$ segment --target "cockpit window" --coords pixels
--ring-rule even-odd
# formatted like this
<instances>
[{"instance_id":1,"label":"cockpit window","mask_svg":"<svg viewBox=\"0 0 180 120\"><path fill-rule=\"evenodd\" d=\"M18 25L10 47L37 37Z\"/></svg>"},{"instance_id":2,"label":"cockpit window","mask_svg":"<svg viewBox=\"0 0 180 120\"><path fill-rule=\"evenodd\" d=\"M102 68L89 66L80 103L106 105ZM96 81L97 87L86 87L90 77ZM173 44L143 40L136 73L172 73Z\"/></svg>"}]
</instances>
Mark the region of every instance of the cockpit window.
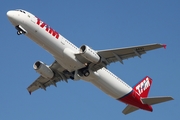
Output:
<instances>
[{"instance_id":1,"label":"cockpit window","mask_svg":"<svg viewBox=\"0 0 180 120\"><path fill-rule=\"evenodd\" d=\"M16 10L26 14L27 13L23 10L19 9Z\"/></svg>"}]
</instances>

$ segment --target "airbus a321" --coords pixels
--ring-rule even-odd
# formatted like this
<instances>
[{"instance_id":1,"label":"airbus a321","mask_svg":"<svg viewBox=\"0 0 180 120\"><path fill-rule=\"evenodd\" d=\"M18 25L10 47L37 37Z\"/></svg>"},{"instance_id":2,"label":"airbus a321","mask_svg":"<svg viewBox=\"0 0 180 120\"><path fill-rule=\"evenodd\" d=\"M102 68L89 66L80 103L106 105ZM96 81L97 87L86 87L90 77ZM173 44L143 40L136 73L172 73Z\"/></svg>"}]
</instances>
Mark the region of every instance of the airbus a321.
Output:
<instances>
[{"instance_id":1,"label":"airbus a321","mask_svg":"<svg viewBox=\"0 0 180 120\"><path fill-rule=\"evenodd\" d=\"M117 62L118 61L123 64L123 60L130 58L136 57L140 57L148 51L160 48L167 47L163 44L152 44L122 48L103 50L94 50L87 45L83 45L79 48L77 47L61 35L51 27L36 16L25 10L18 9L16 10L11 10L7 12L8 19L9 19L13 26L15 26L18 35L24 34L39 45L50 53L56 60L49 66L41 61L36 61L33 65L34 70L38 72L40 75L27 89L30 94L36 90L40 88L46 90L47 87L51 85L57 86L56 83L60 81L66 81L66 83L69 79L76 80L84 80L91 83L113 98L128 105L122 112L126 114L133 112L139 109L141 109L152 112L153 110L151 105L172 100L174 99L170 96L158 97L148 97L148 93L150 89L152 83L152 79L147 76L140 81L135 87L131 87L118 77L107 69L106 66L113 62Z\"/></svg>"}]
</instances>

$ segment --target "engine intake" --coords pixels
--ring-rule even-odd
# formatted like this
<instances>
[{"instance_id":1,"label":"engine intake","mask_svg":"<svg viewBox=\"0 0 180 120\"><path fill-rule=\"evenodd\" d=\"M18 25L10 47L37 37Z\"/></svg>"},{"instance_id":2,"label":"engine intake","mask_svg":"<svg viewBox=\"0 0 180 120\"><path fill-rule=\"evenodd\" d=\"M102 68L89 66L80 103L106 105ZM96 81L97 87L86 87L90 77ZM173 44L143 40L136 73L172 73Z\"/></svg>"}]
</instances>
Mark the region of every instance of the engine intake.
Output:
<instances>
[{"instance_id":1,"label":"engine intake","mask_svg":"<svg viewBox=\"0 0 180 120\"><path fill-rule=\"evenodd\" d=\"M34 70L35 70L41 75L45 78L49 79L53 78L54 74L54 72L49 68L50 67L46 65L42 62L40 61L36 61L38 62L35 62L33 66Z\"/></svg>"},{"instance_id":2,"label":"engine intake","mask_svg":"<svg viewBox=\"0 0 180 120\"><path fill-rule=\"evenodd\" d=\"M98 63L101 59L101 57L92 49L88 46L86 45L84 45L80 47L80 52L83 57L91 62L96 63Z\"/></svg>"}]
</instances>

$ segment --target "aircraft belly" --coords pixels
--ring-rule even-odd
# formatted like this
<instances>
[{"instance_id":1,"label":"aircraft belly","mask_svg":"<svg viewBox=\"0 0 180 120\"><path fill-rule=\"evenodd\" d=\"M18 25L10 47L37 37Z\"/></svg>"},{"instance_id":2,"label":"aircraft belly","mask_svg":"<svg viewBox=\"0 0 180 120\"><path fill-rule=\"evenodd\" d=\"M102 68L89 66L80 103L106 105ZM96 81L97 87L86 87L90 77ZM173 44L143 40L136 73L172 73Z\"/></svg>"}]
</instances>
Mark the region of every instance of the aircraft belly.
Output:
<instances>
[{"instance_id":1,"label":"aircraft belly","mask_svg":"<svg viewBox=\"0 0 180 120\"><path fill-rule=\"evenodd\" d=\"M63 51L63 64L64 62L69 69L70 67L70 70L68 69L70 71L73 71L78 69L81 68L85 67L85 65L81 63L81 62L77 60L75 54L73 50L69 48L65 48Z\"/></svg>"},{"instance_id":2,"label":"aircraft belly","mask_svg":"<svg viewBox=\"0 0 180 120\"><path fill-rule=\"evenodd\" d=\"M116 99L117 99L127 94L132 91L132 88L126 84L120 79L114 75L111 75L107 69L103 68L101 69L96 72L91 72L89 77L85 78L84 79L84 80L88 80L89 81L104 92L110 96Z\"/></svg>"}]
</instances>

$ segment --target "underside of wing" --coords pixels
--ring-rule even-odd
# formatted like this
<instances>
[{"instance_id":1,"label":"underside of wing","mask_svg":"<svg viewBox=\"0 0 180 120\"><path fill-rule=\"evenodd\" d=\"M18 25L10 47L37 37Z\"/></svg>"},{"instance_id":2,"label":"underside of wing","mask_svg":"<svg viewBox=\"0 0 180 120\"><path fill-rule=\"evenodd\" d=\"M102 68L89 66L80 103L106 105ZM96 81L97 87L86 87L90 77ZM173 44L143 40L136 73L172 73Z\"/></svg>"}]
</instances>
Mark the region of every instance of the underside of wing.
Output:
<instances>
[{"instance_id":1,"label":"underside of wing","mask_svg":"<svg viewBox=\"0 0 180 120\"><path fill-rule=\"evenodd\" d=\"M146 53L148 51L164 47L165 49L166 45L162 44L148 44L150 45L135 46L124 48L114 49L106 50L98 51L98 54L102 57L106 59L109 63L118 61L122 63L123 63L124 58L125 59L132 58L137 56L137 57L141 58L141 55Z\"/></svg>"},{"instance_id":2,"label":"underside of wing","mask_svg":"<svg viewBox=\"0 0 180 120\"><path fill-rule=\"evenodd\" d=\"M102 67L106 67L108 65L113 62L117 62L118 61L123 64L123 60L130 58L136 57L136 56L140 58L142 57L140 56L144 54L148 51L164 47L165 49L166 47L166 45L162 44L149 44L147 45L135 46L123 48L112 49L96 51L97 52L92 54L98 54L96 55L100 56L101 60L99 62L95 63L92 62L85 58L82 53L76 54L76 58L80 61L85 64L85 63L89 64L90 69L94 71L101 69ZM92 48L91 51L93 51Z\"/></svg>"},{"instance_id":3,"label":"underside of wing","mask_svg":"<svg viewBox=\"0 0 180 120\"><path fill-rule=\"evenodd\" d=\"M50 68L54 73L54 77L50 79L46 78L42 76L39 76L27 89L30 94L36 90L40 88L46 90L46 86L47 87L51 85L57 86L56 85L56 83L60 81L64 81L68 82L67 81L70 77L70 75L69 74L64 72L65 69L61 67L57 61L55 61L50 67Z\"/></svg>"}]
</instances>

